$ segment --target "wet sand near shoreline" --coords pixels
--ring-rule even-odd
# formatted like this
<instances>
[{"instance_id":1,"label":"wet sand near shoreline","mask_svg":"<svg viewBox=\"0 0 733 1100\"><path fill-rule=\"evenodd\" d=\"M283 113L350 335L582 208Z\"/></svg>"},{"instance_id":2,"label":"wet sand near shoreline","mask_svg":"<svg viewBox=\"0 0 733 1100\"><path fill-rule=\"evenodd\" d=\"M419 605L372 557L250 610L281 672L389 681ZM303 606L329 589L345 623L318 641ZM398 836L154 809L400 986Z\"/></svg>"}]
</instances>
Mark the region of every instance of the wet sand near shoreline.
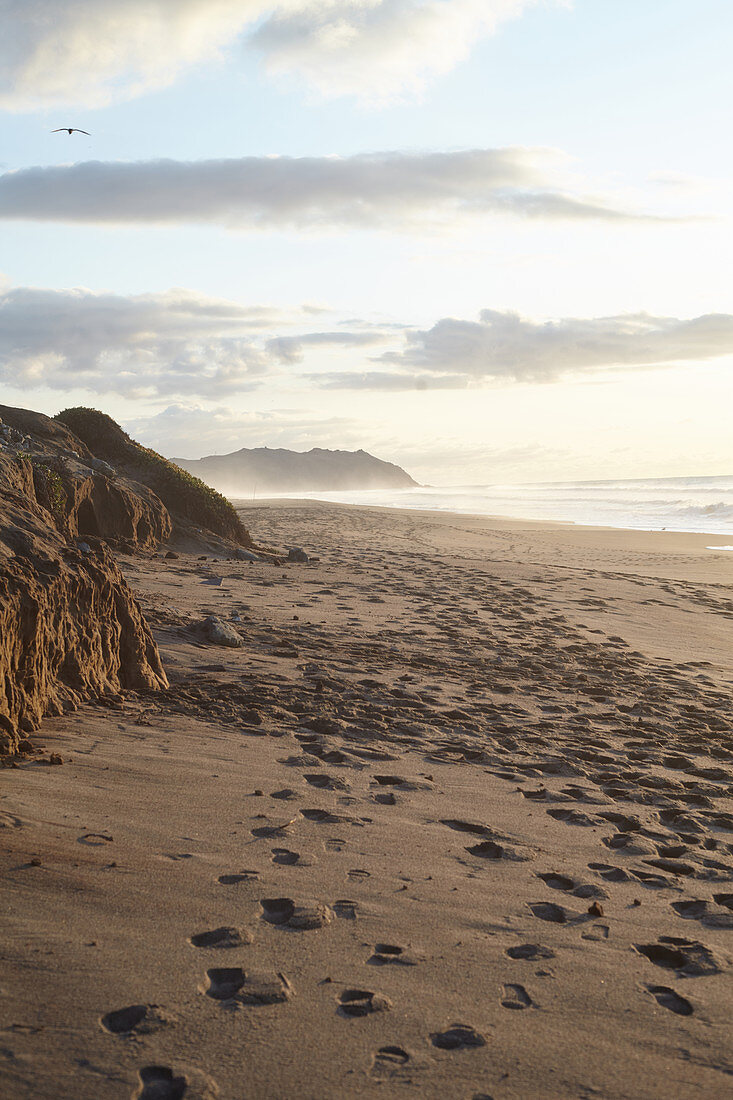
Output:
<instances>
[{"instance_id":1,"label":"wet sand near shoreline","mask_svg":"<svg viewBox=\"0 0 733 1100\"><path fill-rule=\"evenodd\" d=\"M164 693L118 697L47 722L34 740L65 759L62 768L29 761L2 774L3 963L0 978L0 1082L13 1098L343 1097L586 1098L706 1097L733 1094L730 1014L733 931L733 555L705 549L724 541L713 536L621 531L290 501L243 504L241 516L259 545L305 548L309 564L128 557L121 562L158 640L171 687ZM244 645L230 650L203 643L190 627L210 613L236 626Z\"/></svg>"}]
</instances>

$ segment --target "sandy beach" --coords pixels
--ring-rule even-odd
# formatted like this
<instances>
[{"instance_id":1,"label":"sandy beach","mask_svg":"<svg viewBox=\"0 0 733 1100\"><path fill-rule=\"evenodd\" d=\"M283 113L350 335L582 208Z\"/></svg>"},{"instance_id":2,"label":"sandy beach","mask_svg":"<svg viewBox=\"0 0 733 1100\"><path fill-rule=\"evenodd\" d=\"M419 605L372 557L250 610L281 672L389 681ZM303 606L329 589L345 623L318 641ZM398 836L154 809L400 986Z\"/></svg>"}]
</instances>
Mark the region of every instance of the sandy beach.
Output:
<instances>
[{"instance_id":1,"label":"sandy beach","mask_svg":"<svg viewBox=\"0 0 733 1100\"><path fill-rule=\"evenodd\" d=\"M733 644L733 553L709 550L721 537L602 529L291 501L243 503L240 514L256 543L282 553L282 564L151 554L119 559L158 642L171 687L159 693L124 693L47 722L31 740L44 751L2 772L0 828L3 883L0 994L0 1092L14 1100L221 1100L408 1096L468 1100L704 1098L733 1096ZM229 622L242 638L240 649L205 644L192 628L209 614ZM283 560L294 545L311 556L307 565Z\"/></svg>"}]
</instances>

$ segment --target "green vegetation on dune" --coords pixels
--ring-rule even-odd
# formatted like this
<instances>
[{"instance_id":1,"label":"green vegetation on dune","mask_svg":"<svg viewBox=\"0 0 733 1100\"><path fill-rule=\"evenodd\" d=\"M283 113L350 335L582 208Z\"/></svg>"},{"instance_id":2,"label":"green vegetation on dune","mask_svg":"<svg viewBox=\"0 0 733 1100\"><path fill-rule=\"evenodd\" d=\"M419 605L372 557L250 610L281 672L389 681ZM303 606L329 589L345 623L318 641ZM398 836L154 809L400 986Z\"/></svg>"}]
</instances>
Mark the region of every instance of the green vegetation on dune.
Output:
<instances>
[{"instance_id":1,"label":"green vegetation on dune","mask_svg":"<svg viewBox=\"0 0 733 1100\"><path fill-rule=\"evenodd\" d=\"M161 499L173 516L183 517L190 522L246 546L251 545L251 539L230 502L225 497L198 478L188 473L153 450L136 442L108 415L92 408L74 407L62 411L54 418L69 429L88 447L92 454L146 485Z\"/></svg>"}]
</instances>

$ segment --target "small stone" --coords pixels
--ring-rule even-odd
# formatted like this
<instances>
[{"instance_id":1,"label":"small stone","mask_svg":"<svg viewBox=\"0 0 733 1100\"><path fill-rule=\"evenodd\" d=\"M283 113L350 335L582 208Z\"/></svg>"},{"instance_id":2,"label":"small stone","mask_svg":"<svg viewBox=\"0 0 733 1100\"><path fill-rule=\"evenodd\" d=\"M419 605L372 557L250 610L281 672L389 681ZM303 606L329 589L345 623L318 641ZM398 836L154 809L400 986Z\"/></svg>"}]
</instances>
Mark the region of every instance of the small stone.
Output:
<instances>
[{"instance_id":1,"label":"small stone","mask_svg":"<svg viewBox=\"0 0 733 1100\"><path fill-rule=\"evenodd\" d=\"M243 643L242 639L234 628L220 619L214 616L208 616L200 625L200 629L206 639L214 644L232 648L241 647Z\"/></svg>"},{"instance_id":2,"label":"small stone","mask_svg":"<svg viewBox=\"0 0 733 1100\"><path fill-rule=\"evenodd\" d=\"M604 915L604 911L602 906L596 900L588 907L588 912L591 916L600 917Z\"/></svg>"},{"instance_id":3,"label":"small stone","mask_svg":"<svg viewBox=\"0 0 733 1100\"><path fill-rule=\"evenodd\" d=\"M18 751L22 753L30 753L34 751L33 745L29 740L24 738L19 741L18 746Z\"/></svg>"},{"instance_id":4,"label":"small stone","mask_svg":"<svg viewBox=\"0 0 733 1100\"><path fill-rule=\"evenodd\" d=\"M165 557L167 559L178 559L179 555L178 554L170 550L166 552Z\"/></svg>"},{"instance_id":5,"label":"small stone","mask_svg":"<svg viewBox=\"0 0 733 1100\"><path fill-rule=\"evenodd\" d=\"M38 867L42 865L41 859L37 857L33 857L29 862L29 865L33 867Z\"/></svg>"},{"instance_id":6,"label":"small stone","mask_svg":"<svg viewBox=\"0 0 733 1100\"><path fill-rule=\"evenodd\" d=\"M308 563L309 557L301 547L291 547L289 550L287 559L289 562L304 563Z\"/></svg>"},{"instance_id":7,"label":"small stone","mask_svg":"<svg viewBox=\"0 0 733 1100\"><path fill-rule=\"evenodd\" d=\"M56 753L51 753L49 756L49 765L61 765L64 763L63 759L61 755Z\"/></svg>"}]
</instances>

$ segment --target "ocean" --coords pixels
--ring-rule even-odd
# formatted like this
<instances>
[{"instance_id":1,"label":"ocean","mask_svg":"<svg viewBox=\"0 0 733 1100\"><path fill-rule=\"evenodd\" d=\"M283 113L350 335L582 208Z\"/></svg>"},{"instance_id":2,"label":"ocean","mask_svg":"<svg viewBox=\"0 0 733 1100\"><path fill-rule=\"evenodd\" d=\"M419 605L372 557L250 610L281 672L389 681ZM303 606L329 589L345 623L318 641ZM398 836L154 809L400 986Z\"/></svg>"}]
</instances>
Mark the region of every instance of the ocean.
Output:
<instances>
[{"instance_id":1,"label":"ocean","mask_svg":"<svg viewBox=\"0 0 733 1100\"><path fill-rule=\"evenodd\" d=\"M422 509L533 520L559 521L574 524L632 529L706 533L718 536L733 536L733 476L696 477L557 482L511 485L493 484L461 487L424 487L401 490L375 490L301 493L288 495L350 504L409 509ZM733 550L733 546L727 545L714 548Z\"/></svg>"}]
</instances>

